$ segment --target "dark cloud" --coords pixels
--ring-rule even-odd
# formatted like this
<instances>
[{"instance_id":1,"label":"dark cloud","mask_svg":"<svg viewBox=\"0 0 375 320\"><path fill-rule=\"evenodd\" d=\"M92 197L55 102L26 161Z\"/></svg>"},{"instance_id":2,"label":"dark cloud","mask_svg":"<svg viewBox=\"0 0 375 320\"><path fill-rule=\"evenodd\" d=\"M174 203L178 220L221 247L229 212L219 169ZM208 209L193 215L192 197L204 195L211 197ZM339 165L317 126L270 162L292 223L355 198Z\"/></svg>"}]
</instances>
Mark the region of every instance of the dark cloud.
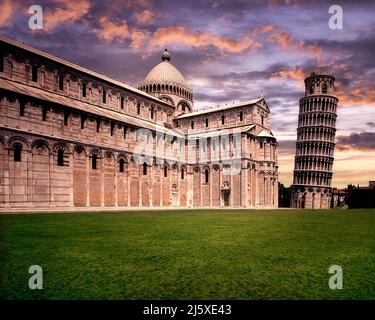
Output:
<instances>
[{"instance_id":1,"label":"dark cloud","mask_svg":"<svg viewBox=\"0 0 375 320\"><path fill-rule=\"evenodd\" d=\"M228 81L228 80L232 81L253 80L265 80L270 78L271 77L271 73L267 71L251 71L247 72L239 73L231 72L227 74L217 75L213 75L212 74L211 79L221 81Z\"/></svg>"},{"instance_id":2,"label":"dark cloud","mask_svg":"<svg viewBox=\"0 0 375 320\"><path fill-rule=\"evenodd\" d=\"M372 128L375 128L375 122L367 122L366 125Z\"/></svg>"},{"instance_id":3,"label":"dark cloud","mask_svg":"<svg viewBox=\"0 0 375 320\"><path fill-rule=\"evenodd\" d=\"M362 132L360 133L353 133L348 136L337 136L336 141L337 145L340 150L352 149L365 150L375 150L375 132Z\"/></svg>"},{"instance_id":4,"label":"dark cloud","mask_svg":"<svg viewBox=\"0 0 375 320\"><path fill-rule=\"evenodd\" d=\"M296 140L280 140L278 141L279 149L279 154L282 155L288 155L295 154L296 144Z\"/></svg>"}]
</instances>

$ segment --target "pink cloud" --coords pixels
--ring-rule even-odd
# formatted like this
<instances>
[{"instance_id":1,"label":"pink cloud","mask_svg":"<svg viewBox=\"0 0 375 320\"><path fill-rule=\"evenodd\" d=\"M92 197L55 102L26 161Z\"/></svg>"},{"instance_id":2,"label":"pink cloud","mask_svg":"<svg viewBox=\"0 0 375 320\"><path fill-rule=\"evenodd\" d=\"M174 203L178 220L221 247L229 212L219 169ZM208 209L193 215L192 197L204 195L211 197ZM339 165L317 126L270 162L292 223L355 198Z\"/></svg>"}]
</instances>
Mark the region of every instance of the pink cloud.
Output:
<instances>
[{"instance_id":1,"label":"pink cloud","mask_svg":"<svg viewBox=\"0 0 375 320\"><path fill-rule=\"evenodd\" d=\"M0 27L4 27L9 25L11 21L12 16L15 10L16 10L17 4L15 1L9 0L2 0L2 2L0 4Z\"/></svg>"},{"instance_id":2,"label":"pink cloud","mask_svg":"<svg viewBox=\"0 0 375 320\"><path fill-rule=\"evenodd\" d=\"M292 35L282 31L278 27L271 25L265 25L253 28L251 33L254 37L265 34L268 34L266 38L267 41L275 43L284 51L290 51L292 50L308 54L312 58L316 58L314 57L322 58L324 53L323 49L317 45L311 44L307 44L302 40L296 40Z\"/></svg>"},{"instance_id":3,"label":"pink cloud","mask_svg":"<svg viewBox=\"0 0 375 320\"><path fill-rule=\"evenodd\" d=\"M163 27L159 28L153 33L149 42L147 45L146 52L150 53L161 48L168 44L178 45L182 45L190 47L199 48L213 46L223 52L241 53L247 50L255 51L261 47L261 43L255 40L250 36L245 37L240 40L236 40L228 38L223 38L215 35L209 32L192 31L180 26L174 26L170 27Z\"/></svg>"},{"instance_id":4,"label":"pink cloud","mask_svg":"<svg viewBox=\"0 0 375 320\"><path fill-rule=\"evenodd\" d=\"M145 10L141 12L137 12L133 15L137 22L141 24L151 24L154 20L154 18L155 14L149 10Z\"/></svg>"},{"instance_id":5,"label":"pink cloud","mask_svg":"<svg viewBox=\"0 0 375 320\"><path fill-rule=\"evenodd\" d=\"M130 33L129 28L125 20L120 21L122 22L116 23L110 21L108 17L101 17L98 22L99 26L100 27L94 30L94 31L102 41L107 42L111 42L115 41L122 42L129 37Z\"/></svg>"},{"instance_id":6,"label":"pink cloud","mask_svg":"<svg viewBox=\"0 0 375 320\"><path fill-rule=\"evenodd\" d=\"M77 21L83 18L89 11L91 7L91 4L90 0L53 0L57 7L52 10L47 10L44 14L44 29L48 31L52 30L56 25L64 23Z\"/></svg>"}]
</instances>

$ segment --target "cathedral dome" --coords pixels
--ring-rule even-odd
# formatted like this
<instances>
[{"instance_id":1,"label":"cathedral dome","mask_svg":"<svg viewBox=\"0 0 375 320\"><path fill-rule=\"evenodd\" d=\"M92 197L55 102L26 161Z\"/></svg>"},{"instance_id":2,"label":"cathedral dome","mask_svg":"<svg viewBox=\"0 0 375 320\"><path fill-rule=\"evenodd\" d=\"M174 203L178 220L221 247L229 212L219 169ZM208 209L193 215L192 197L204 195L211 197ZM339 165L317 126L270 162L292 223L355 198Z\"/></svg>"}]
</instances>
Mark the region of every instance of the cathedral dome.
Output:
<instances>
[{"instance_id":1,"label":"cathedral dome","mask_svg":"<svg viewBox=\"0 0 375 320\"><path fill-rule=\"evenodd\" d=\"M178 69L173 66L172 64L167 61L163 61L153 68L147 75L143 82L145 84L172 84L184 86L188 86L186 81Z\"/></svg>"},{"instance_id":2,"label":"cathedral dome","mask_svg":"<svg viewBox=\"0 0 375 320\"><path fill-rule=\"evenodd\" d=\"M161 57L162 61L152 69L149 72L145 78L139 85L139 89L143 90L149 93L169 93L176 94L185 98L192 101L192 90L189 86L187 82L179 70L174 66L170 62L171 58L169 53L166 48Z\"/></svg>"}]
</instances>

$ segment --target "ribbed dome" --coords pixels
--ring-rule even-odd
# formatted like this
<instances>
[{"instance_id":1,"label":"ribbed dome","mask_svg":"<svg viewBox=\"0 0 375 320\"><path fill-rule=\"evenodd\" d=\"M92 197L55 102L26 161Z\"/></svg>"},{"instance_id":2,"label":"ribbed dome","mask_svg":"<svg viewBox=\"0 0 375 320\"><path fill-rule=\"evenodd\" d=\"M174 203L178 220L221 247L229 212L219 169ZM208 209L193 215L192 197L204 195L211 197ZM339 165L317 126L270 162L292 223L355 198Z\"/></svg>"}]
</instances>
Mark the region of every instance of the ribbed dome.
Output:
<instances>
[{"instance_id":1,"label":"ribbed dome","mask_svg":"<svg viewBox=\"0 0 375 320\"><path fill-rule=\"evenodd\" d=\"M166 48L162 55L162 62L155 66L147 75L144 80L140 83L139 87L147 85L173 85L178 86L191 92L191 90L181 72L174 66L170 62L170 55Z\"/></svg>"},{"instance_id":2,"label":"ribbed dome","mask_svg":"<svg viewBox=\"0 0 375 320\"><path fill-rule=\"evenodd\" d=\"M178 69L174 67L171 63L167 61L163 61L154 67L147 75L143 82L149 84L172 84L184 86L188 86L186 81Z\"/></svg>"}]
</instances>

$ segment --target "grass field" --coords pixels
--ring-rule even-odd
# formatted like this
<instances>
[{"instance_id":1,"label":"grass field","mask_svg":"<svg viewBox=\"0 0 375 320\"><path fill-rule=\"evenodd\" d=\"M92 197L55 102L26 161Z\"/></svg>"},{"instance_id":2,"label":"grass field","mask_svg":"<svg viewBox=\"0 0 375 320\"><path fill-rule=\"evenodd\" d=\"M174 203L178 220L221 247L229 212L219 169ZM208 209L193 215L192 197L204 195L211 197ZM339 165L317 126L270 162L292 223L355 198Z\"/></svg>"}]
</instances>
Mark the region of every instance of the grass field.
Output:
<instances>
[{"instance_id":1,"label":"grass field","mask_svg":"<svg viewBox=\"0 0 375 320\"><path fill-rule=\"evenodd\" d=\"M290 210L249 211L239 210L196 210L192 211L86 213L7 215L0 216L0 257L1 279L0 298L5 299L375 299L375 210L294 211ZM32 265L41 265L44 276L44 290L29 290L28 285L28 268ZM328 268L335 264L343 267L344 285L343 290L330 290L328 286L329 277Z\"/></svg>"}]
</instances>

